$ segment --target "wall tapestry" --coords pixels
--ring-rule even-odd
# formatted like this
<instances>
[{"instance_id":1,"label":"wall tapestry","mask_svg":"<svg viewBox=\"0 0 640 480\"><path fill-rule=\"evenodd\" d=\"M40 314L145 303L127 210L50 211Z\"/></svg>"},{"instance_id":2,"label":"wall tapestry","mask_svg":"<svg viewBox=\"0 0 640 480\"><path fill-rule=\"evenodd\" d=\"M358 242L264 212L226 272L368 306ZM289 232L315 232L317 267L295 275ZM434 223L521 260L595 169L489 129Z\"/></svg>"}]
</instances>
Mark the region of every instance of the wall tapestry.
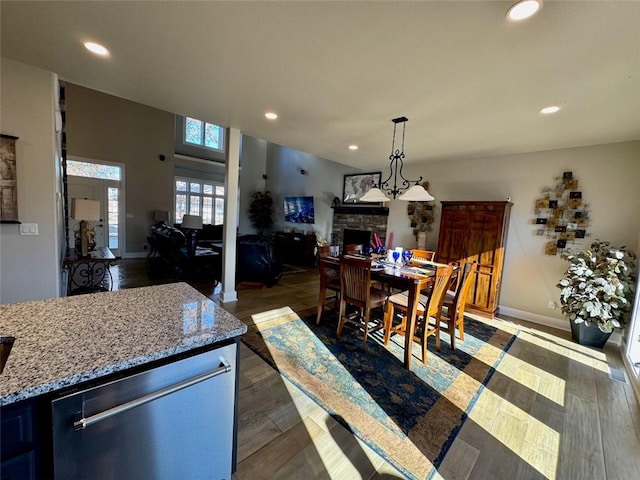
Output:
<instances>
[{"instance_id":1,"label":"wall tapestry","mask_svg":"<svg viewBox=\"0 0 640 480\"><path fill-rule=\"evenodd\" d=\"M589 204L584 201L579 185L578 179L573 176L573 172L563 172L562 176L555 178L556 183L554 187L543 187L542 192L543 198L535 199L535 211L536 217L533 221L537 228L536 234L549 239L545 245L545 255L556 255L566 249L582 242L585 238L590 236L586 230L589 225Z\"/></svg>"},{"instance_id":2,"label":"wall tapestry","mask_svg":"<svg viewBox=\"0 0 640 480\"><path fill-rule=\"evenodd\" d=\"M426 232L432 231L432 225L434 221L434 211L435 205L433 201L424 202L414 201L407 204L407 213L410 218L410 224L417 241L417 248L422 249L426 249ZM429 183L426 181L421 184L428 191L429 187Z\"/></svg>"},{"instance_id":3,"label":"wall tapestry","mask_svg":"<svg viewBox=\"0 0 640 480\"><path fill-rule=\"evenodd\" d=\"M5 223L19 223L18 218L17 191L16 160L16 152L15 143L18 137L8 135L0 134L0 222Z\"/></svg>"}]
</instances>

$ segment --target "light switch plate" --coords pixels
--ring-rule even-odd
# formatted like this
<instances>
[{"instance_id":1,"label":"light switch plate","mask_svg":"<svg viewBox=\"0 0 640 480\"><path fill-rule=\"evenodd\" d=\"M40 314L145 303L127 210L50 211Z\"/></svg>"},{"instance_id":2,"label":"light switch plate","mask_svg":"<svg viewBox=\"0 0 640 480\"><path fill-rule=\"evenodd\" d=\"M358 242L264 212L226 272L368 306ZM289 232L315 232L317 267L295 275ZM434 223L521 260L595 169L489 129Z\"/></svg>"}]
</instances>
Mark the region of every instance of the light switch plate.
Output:
<instances>
[{"instance_id":1,"label":"light switch plate","mask_svg":"<svg viewBox=\"0 0 640 480\"><path fill-rule=\"evenodd\" d=\"M24 223L20 224L20 235L26 235L33 236L38 235L38 224L36 223Z\"/></svg>"}]
</instances>

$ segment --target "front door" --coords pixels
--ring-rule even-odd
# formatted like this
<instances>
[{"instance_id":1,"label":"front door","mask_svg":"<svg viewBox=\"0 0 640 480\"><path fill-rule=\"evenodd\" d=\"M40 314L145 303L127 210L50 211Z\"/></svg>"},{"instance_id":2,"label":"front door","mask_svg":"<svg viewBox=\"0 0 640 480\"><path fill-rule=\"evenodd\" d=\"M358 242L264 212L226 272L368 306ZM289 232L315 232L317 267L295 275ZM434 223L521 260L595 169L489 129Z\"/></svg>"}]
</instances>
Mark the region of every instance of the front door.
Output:
<instances>
[{"instance_id":1,"label":"front door","mask_svg":"<svg viewBox=\"0 0 640 480\"><path fill-rule=\"evenodd\" d=\"M68 191L69 205L71 206L74 198L79 198L99 201L101 212L99 221L91 222L94 226L96 234L95 238L96 248L109 247L115 256L120 256L119 217L120 182L111 180L68 175ZM78 221L69 217L69 227L70 233L69 244L74 246L74 229Z\"/></svg>"}]
</instances>

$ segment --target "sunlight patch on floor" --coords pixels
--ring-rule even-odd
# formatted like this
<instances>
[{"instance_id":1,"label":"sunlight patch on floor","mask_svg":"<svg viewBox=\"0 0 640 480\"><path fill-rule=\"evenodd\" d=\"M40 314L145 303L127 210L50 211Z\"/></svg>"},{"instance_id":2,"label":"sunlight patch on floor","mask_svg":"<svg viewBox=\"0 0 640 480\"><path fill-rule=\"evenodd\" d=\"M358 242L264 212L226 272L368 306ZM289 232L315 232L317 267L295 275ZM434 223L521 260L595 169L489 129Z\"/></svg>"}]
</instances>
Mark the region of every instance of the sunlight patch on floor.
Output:
<instances>
[{"instance_id":1,"label":"sunlight patch on floor","mask_svg":"<svg viewBox=\"0 0 640 480\"><path fill-rule=\"evenodd\" d=\"M281 318L286 321L290 321L292 316L296 318L299 318L297 314L288 306L285 307L269 310L251 315L252 320L256 325L261 323L273 321Z\"/></svg>"},{"instance_id":2,"label":"sunlight patch on floor","mask_svg":"<svg viewBox=\"0 0 640 480\"><path fill-rule=\"evenodd\" d=\"M560 434L523 410L502 398L485 387L468 417L475 422L548 479L555 478L558 461L558 455L560 444Z\"/></svg>"},{"instance_id":3,"label":"sunlight patch on floor","mask_svg":"<svg viewBox=\"0 0 640 480\"><path fill-rule=\"evenodd\" d=\"M522 360L517 357L512 355L507 351L502 360L496 367L497 371L524 386L556 403L560 406L564 406L565 390L566 381L536 366ZM478 358L484 361L483 357L489 355L489 361L502 352L499 348L486 344L476 356ZM519 338L523 338L522 331Z\"/></svg>"},{"instance_id":4,"label":"sunlight patch on floor","mask_svg":"<svg viewBox=\"0 0 640 480\"><path fill-rule=\"evenodd\" d=\"M592 353L600 353L589 351L585 353L579 351L574 347L581 347L576 344L571 344L570 348L566 346L558 344L554 337L553 341L541 338L528 332L523 331L520 337L530 343L585 365L606 373L609 373L609 367L606 361L606 354L603 361L593 357Z\"/></svg>"}]
</instances>

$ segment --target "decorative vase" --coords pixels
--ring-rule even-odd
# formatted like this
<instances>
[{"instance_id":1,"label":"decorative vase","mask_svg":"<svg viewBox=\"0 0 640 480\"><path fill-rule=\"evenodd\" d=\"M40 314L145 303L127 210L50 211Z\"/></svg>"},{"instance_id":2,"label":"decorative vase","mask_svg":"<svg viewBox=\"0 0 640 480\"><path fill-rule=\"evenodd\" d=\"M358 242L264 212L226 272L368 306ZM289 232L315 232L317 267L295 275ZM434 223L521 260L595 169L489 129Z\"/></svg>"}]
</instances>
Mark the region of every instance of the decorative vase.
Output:
<instances>
[{"instance_id":1,"label":"decorative vase","mask_svg":"<svg viewBox=\"0 0 640 480\"><path fill-rule=\"evenodd\" d=\"M581 345L594 347L602 349L611 335L611 333L606 333L601 331L596 324L592 323L588 326L584 323L585 322L577 324L572 321L570 321L572 336L573 340Z\"/></svg>"}]
</instances>

